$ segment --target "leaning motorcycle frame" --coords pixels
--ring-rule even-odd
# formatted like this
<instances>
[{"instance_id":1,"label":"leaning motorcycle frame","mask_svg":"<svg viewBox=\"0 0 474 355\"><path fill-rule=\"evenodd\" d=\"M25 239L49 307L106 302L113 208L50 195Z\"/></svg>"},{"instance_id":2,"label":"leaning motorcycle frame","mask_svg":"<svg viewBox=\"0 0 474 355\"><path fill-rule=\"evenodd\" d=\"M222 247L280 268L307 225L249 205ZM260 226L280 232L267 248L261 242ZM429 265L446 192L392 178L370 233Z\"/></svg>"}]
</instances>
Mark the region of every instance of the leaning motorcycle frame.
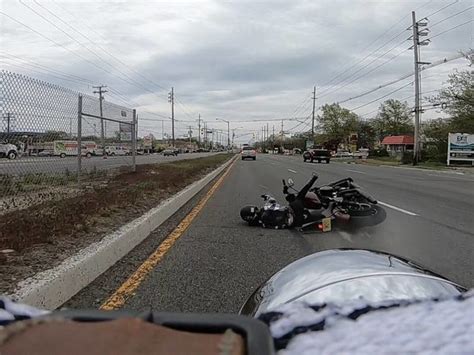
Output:
<instances>
[{"instance_id":1,"label":"leaning motorcycle frame","mask_svg":"<svg viewBox=\"0 0 474 355\"><path fill-rule=\"evenodd\" d=\"M359 186L349 177L330 184L317 187L312 187L318 178L318 174L314 173L309 182L300 190L295 189L293 180L288 178L288 183L283 179L283 193L290 206L282 207L270 195L261 195L265 202L263 209L256 206L246 206L241 209L241 217L251 225L259 225L263 227L279 229L296 227L305 232L327 232L332 230L333 224L343 227L359 227L372 226L384 222L386 215L384 209L379 206L374 198L363 192Z\"/></svg>"}]
</instances>

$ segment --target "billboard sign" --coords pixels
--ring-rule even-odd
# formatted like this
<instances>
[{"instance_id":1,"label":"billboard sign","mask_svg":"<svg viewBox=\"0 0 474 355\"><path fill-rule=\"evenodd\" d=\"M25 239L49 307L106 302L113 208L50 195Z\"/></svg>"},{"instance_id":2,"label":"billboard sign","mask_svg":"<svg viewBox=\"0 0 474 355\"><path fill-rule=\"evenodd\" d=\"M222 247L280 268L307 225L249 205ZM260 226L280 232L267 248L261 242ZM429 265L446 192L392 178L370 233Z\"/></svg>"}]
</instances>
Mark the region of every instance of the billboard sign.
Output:
<instances>
[{"instance_id":1,"label":"billboard sign","mask_svg":"<svg viewBox=\"0 0 474 355\"><path fill-rule=\"evenodd\" d=\"M448 133L448 145L447 164L450 165L450 161L454 160L459 161L470 161L474 163L474 134L460 133Z\"/></svg>"},{"instance_id":2,"label":"billboard sign","mask_svg":"<svg viewBox=\"0 0 474 355\"><path fill-rule=\"evenodd\" d=\"M132 139L132 128L131 124L120 123L120 137L121 141L131 141Z\"/></svg>"}]
</instances>

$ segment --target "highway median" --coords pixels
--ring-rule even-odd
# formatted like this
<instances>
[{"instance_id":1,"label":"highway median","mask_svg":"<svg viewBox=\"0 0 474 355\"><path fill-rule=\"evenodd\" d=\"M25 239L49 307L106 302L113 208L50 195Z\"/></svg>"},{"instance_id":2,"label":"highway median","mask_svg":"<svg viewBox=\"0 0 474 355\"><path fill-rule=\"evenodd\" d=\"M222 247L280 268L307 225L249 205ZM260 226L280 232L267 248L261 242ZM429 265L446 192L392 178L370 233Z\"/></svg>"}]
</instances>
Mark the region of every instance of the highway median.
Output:
<instances>
[{"instance_id":1,"label":"highway median","mask_svg":"<svg viewBox=\"0 0 474 355\"><path fill-rule=\"evenodd\" d=\"M58 265L70 257L92 244L100 242L103 238L161 205L172 214L171 209L180 207L167 208L167 204L176 196L180 196L191 187L201 182L190 194L190 198L215 177L220 172L223 165L230 160L233 154L219 154L202 158L176 161L162 164L138 165L136 173L129 172L121 173L104 180L99 184L93 184L74 195L66 195L58 199L53 199L1 214L0 225L0 288L2 293L11 293L18 289L19 282ZM181 198L184 204L186 199Z\"/></svg>"}]
</instances>

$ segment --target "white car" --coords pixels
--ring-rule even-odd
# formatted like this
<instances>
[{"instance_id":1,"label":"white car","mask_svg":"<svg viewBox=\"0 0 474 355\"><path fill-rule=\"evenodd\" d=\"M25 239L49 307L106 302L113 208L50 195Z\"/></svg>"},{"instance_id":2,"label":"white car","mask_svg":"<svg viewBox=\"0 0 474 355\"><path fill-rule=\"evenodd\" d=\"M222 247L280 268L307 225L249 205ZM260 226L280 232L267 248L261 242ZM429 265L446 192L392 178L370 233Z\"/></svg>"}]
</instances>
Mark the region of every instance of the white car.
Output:
<instances>
[{"instance_id":1,"label":"white car","mask_svg":"<svg viewBox=\"0 0 474 355\"><path fill-rule=\"evenodd\" d=\"M347 151L338 151L335 155L335 157L340 158L348 158L353 156L353 154Z\"/></svg>"},{"instance_id":2,"label":"white car","mask_svg":"<svg viewBox=\"0 0 474 355\"><path fill-rule=\"evenodd\" d=\"M130 155L130 151L128 148L120 146L106 146L105 149L106 154L109 156L121 156Z\"/></svg>"},{"instance_id":3,"label":"white car","mask_svg":"<svg viewBox=\"0 0 474 355\"><path fill-rule=\"evenodd\" d=\"M242 160L249 158L250 159L256 160L256 150L253 148L249 146L244 146L242 149L241 154Z\"/></svg>"}]
</instances>

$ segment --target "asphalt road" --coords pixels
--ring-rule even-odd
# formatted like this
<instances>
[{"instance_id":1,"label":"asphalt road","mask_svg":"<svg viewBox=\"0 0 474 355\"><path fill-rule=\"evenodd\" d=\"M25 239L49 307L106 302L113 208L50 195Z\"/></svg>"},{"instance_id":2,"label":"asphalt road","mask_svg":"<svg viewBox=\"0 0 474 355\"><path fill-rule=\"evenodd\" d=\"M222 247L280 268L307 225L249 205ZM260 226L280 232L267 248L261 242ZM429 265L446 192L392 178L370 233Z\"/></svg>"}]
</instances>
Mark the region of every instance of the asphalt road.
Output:
<instances>
[{"instance_id":1,"label":"asphalt road","mask_svg":"<svg viewBox=\"0 0 474 355\"><path fill-rule=\"evenodd\" d=\"M301 157L259 155L256 161L237 161L222 184L190 226L167 253L164 258L148 275L124 306L128 309L191 312L237 312L247 297L262 282L285 265L305 255L322 250L342 247L365 248L388 252L407 258L467 287L474 287L474 175L464 175L433 171L359 165L341 163L321 164L303 163ZM241 206L248 204L261 204L259 196L263 193L270 193L282 202L281 179L290 177L301 187L314 171L319 174L318 186L350 175L386 207L387 220L379 225L350 233L336 230L323 234L302 234L294 230L270 230L248 226L238 217ZM125 281L197 202L199 195L127 256L69 302L67 307L97 307Z\"/></svg>"},{"instance_id":2,"label":"asphalt road","mask_svg":"<svg viewBox=\"0 0 474 355\"><path fill-rule=\"evenodd\" d=\"M19 175L34 173L58 174L66 171L71 172L77 171L77 157L67 157L63 158L57 157L23 157L15 160L0 159L0 174ZM117 156L104 158L101 156L88 158L83 157L82 162L82 171L91 171L95 169L100 170L118 168L122 166L132 166L132 156ZM176 157L172 156L164 156L160 154L142 155L136 156L136 164L150 164L170 161L202 157L212 155L217 153L191 153L186 154L180 154Z\"/></svg>"}]
</instances>

